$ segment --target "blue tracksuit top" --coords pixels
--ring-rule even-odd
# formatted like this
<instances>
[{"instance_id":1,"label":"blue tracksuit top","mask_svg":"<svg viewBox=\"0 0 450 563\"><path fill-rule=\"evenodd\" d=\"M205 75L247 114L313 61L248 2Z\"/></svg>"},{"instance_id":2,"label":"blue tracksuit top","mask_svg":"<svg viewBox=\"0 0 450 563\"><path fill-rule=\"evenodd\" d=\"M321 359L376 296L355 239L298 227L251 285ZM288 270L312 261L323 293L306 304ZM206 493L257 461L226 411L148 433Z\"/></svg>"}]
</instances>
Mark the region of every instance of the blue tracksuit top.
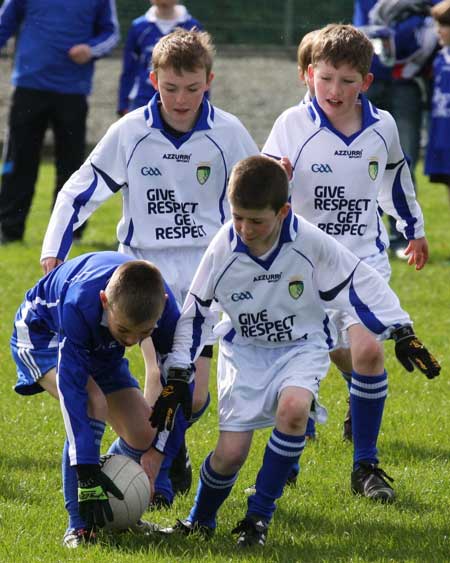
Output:
<instances>
[{"instance_id":1,"label":"blue tracksuit top","mask_svg":"<svg viewBox=\"0 0 450 563\"><path fill-rule=\"evenodd\" d=\"M5 0L0 10L0 48L14 35L18 34L14 67L12 75L12 83L16 86L60 93L88 95L91 91L94 68L94 60L105 55L118 43L119 31L114 0ZM69 49L78 44L87 44L92 48L93 59L86 64L75 64L68 56Z\"/></svg>"}]
</instances>

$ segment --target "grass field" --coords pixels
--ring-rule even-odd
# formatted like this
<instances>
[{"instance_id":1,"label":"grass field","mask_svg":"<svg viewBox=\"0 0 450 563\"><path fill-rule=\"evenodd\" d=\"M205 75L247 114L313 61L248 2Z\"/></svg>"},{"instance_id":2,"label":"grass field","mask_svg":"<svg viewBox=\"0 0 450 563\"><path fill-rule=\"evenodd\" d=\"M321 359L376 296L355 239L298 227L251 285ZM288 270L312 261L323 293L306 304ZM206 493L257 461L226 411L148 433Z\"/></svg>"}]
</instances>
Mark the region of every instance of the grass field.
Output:
<instances>
[{"instance_id":1,"label":"grass field","mask_svg":"<svg viewBox=\"0 0 450 563\"><path fill-rule=\"evenodd\" d=\"M383 468L394 477L398 500L391 506L378 505L351 495L349 483L353 448L341 440L341 425L347 405L344 381L332 370L322 386L321 397L329 412L329 423L319 428L319 440L308 445L303 456L301 475L296 488L288 489L279 503L264 552L237 552L230 530L245 513L246 503L243 489L254 481L268 434L262 431L256 435L250 457L220 514L218 532L208 544L197 537L162 541L158 538L142 538L126 534L106 538L96 547L70 551L61 546L66 520L60 481L60 454L64 439L63 425L57 402L44 394L27 398L14 394L15 368L9 354L8 342L14 314L25 292L40 275L39 257L41 240L48 220L53 171L49 165L42 166L38 192L29 220L25 244L0 247L0 364L2 369L0 423L0 563L16 563L77 561L102 563L219 562L241 561L246 562L450 562L450 432L449 399L450 269L449 208L443 187L428 185L424 178L419 178L420 199L425 213L432 258L424 271L417 273L402 262L393 262L392 285L415 320L416 331L441 361L444 370L438 379L430 381L417 372L407 374L394 359L392 343L386 344L387 368L390 374L390 388L379 446ZM115 248L115 225L120 214L121 197L116 197L98 211L88 226L83 243L73 249L72 256L86 251ZM211 408L189 433L188 438L195 476L204 457L214 446L217 434L216 402L214 398ZM194 489L186 497L178 499L172 509L145 515L149 519L168 525L186 515L194 497ZM131 350L130 359L136 376L142 380L143 369L138 350ZM113 439L112 432L106 432L104 451Z\"/></svg>"}]
</instances>

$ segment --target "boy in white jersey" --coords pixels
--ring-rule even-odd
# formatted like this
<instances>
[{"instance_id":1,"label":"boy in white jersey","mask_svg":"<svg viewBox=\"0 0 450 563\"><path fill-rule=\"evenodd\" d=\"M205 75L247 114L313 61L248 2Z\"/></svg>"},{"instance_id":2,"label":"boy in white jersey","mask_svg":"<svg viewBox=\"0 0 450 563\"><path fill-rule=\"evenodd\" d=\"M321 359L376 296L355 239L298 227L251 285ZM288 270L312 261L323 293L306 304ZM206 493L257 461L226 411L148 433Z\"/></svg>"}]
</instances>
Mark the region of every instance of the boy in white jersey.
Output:
<instances>
[{"instance_id":1,"label":"boy in white jersey","mask_svg":"<svg viewBox=\"0 0 450 563\"><path fill-rule=\"evenodd\" d=\"M391 114L374 107L362 94L370 87L373 77L369 72L373 51L371 42L359 30L349 25L330 24L321 30L314 39L312 50L312 62L308 70L310 79L314 81L315 97L311 103L286 110L277 120L263 149L264 153L276 157L287 156L292 162L293 170L291 199L294 210L342 243L360 258L377 269L387 281L391 275L387 253L388 237L379 212L379 207L397 219L397 226L408 240L408 262L420 270L428 260L428 246L425 238L422 212L416 200L410 172L400 146L397 128ZM354 463L351 482L352 491L381 501L393 500L394 493L378 463L376 445L384 407L385 393L374 395L357 393L358 386L366 386L369 390L385 385L386 377L382 345L363 327L356 316L334 312L333 317L343 337L342 348L332 353L332 359L343 372L352 372L350 396L354 450Z\"/></svg>"},{"instance_id":2,"label":"boy in white jersey","mask_svg":"<svg viewBox=\"0 0 450 563\"><path fill-rule=\"evenodd\" d=\"M83 165L64 186L56 202L44 240L41 261L46 272L67 257L72 241L72 232L90 216L100 204L121 189L123 200L123 215L117 227L119 251L139 259L149 260L158 266L180 305L184 300L190 283L206 247L219 228L229 217L226 188L232 166L242 158L259 153L258 148L240 121L232 115L212 106L205 96L213 79L212 67L214 50L210 36L206 33L179 29L161 38L153 50L151 80L157 92L147 106L139 108L113 124ZM208 403L208 378L212 348L209 344L197 362L198 379L194 395L193 411L198 417ZM146 389L146 396L155 395L151 390Z\"/></svg>"},{"instance_id":3,"label":"boy in white jersey","mask_svg":"<svg viewBox=\"0 0 450 563\"><path fill-rule=\"evenodd\" d=\"M214 330L220 337L218 367L219 437L216 449L203 461L196 498L188 518L164 531L188 534L196 530L208 535L215 529L217 511L228 496L250 449L253 431L259 428L275 426L265 451L263 463L256 480L256 493L249 497L246 516L233 531L238 534L238 546L264 545L277 498L281 496L286 481L305 444L304 434L312 401L315 401L315 417L326 418L326 410L317 402L319 386L329 367L329 350L335 345L337 333L324 308L331 303L357 317L379 337L397 339L396 352L402 362L413 362L431 375L438 375L440 367L414 335L409 317L400 307L398 299L380 275L332 238L292 212L288 200L288 177L279 163L262 155L244 159L234 167L228 187L233 222L224 225L209 246L196 273L177 325L173 348L167 359L168 380L185 381L185 394L188 394L189 368L210 333L211 305L217 301L227 316ZM164 428L166 414L175 411L178 403L170 396L160 395L152 417ZM374 389L359 388L362 393L386 393L386 382Z\"/></svg>"}]
</instances>

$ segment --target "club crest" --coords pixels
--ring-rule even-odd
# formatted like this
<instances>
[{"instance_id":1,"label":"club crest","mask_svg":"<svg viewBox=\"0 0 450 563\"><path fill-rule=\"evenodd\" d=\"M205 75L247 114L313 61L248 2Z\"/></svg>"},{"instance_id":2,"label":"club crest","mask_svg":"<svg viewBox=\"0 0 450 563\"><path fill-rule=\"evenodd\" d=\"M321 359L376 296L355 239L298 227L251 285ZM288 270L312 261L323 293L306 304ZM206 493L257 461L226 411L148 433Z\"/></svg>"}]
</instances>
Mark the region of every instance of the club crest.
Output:
<instances>
[{"instance_id":1,"label":"club crest","mask_svg":"<svg viewBox=\"0 0 450 563\"><path fill-rule=\"evenodd\" d=\"M379 167L378 162L379 161L375 159L371 159L369 162L368 169L369 176L373 182L377 178Z\"/></svg>"},{"instance_id":2,"label":"club crest","mask_svg":"<svg viewBox=\"0 0 450 563\"><path fill-rule=\"evenodd\" d=\"M298 279L292 279L289 283L288 290L289 288L289 293L292 298L296 300L299 299L302 294L304 290L304 284L302 280Z\"/></svg>"},{"instance_id":3,"label":"club crest","mask_svg":"<svg viewBox=\"0 0 450 563\"><path fill-rule=\"evenodd\" d=\"M204 185L207 181L210 175L211 169L211 167L207 164L199 164L197 167L196 175L197 181L198 181L200 185Z\"/></svg>"}]
</instances>

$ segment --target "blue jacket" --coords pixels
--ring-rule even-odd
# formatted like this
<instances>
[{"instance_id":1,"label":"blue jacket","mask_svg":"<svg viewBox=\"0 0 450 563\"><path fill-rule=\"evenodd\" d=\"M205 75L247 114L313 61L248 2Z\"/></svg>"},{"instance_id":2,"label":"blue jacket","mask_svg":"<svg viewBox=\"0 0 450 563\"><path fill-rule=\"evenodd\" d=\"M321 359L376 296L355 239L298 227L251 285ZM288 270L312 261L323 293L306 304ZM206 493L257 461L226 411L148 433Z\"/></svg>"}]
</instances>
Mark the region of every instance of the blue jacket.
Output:
<instances>
[{"instance_id":1,"label":"blue jacket","mask_svg":"<svg viewBox=\"0 0 450 563\"><path fill-rule=\"evenodd\" d=\"M16 86L60 93L79 94L90 94L94 67L94 59L104 56L118 43L119 31L114 0L5 0L0 10L0 48L12 36L18 33L12 83ZM69 58L68 52L72 46L84 43L91 47L94 58L87 64L76 64Z\"/></svg>"},{"instance_id":2,"label":"blue jacket","mask_svg":"<svg viewBox=\"0 0 450 563\"><path fill-rule=\"evenodd\" d=\"M179 27L189 30L195 28L199 30L203 29L200 23L188 13L185 7L181 5L176 5L177 19L172 28L164 33L158 25L158 21L155 17L154 9L150 8L147 13L133 21L128 34L123 55L123 65L119 88L118 111L122 113L146 105L156 92L150 82L149 75L151 68L151 58L154 47L161 37Z\"/></svg>"}]
</instances>

